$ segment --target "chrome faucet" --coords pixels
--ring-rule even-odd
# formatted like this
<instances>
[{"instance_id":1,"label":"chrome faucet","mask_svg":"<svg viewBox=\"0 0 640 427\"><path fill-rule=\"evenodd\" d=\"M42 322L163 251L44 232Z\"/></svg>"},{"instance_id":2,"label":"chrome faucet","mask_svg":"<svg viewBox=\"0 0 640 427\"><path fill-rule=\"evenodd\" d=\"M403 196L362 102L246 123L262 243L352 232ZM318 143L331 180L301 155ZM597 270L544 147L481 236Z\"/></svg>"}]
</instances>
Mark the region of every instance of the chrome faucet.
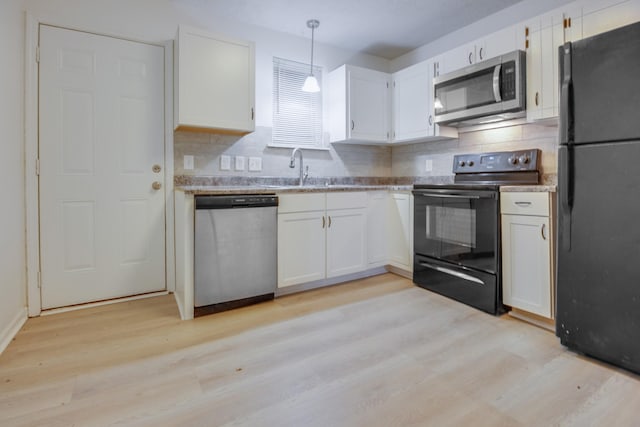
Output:
<instances>
[{"instance_id":1,"label":"chrome faucet","mask_svg":"<svg viewBox=\"0 0 640 427\"><path fill-rule=\"evenodd\" d=\"M303 186L304 182L308 175L308 165L305 172L303 164L303 154L300 148L296 147L293 151L291 155L289 167L291 168L295 168L295 157L296 153L300 153L300 163L299 182L298 186Z\"/></svg>"}]
</instances>

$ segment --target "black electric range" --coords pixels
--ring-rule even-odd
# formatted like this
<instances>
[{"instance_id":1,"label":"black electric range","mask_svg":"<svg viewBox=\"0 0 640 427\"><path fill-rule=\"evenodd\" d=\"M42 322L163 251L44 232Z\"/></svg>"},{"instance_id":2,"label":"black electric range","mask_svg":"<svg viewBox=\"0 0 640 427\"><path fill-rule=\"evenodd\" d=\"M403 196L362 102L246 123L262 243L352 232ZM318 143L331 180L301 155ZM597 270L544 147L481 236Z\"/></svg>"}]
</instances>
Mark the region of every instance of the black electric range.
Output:
<instances>
[{"instance_id":1,"label":"black electric range","mask_svg":"<svg viewBox=\"0 0 640 427\"><path fill-rule=\"evenodd\" d=\"M414 263L413 280L416 285L438 293L492 314L500 314L504 312L501 293L501 246L499 189L501 185L534 185L540 182L540 149L529 149L516 151L468 154L454 156L453 172L455 176L453 184L424 184L414 185Z\"/></svg>"}]
</instances>

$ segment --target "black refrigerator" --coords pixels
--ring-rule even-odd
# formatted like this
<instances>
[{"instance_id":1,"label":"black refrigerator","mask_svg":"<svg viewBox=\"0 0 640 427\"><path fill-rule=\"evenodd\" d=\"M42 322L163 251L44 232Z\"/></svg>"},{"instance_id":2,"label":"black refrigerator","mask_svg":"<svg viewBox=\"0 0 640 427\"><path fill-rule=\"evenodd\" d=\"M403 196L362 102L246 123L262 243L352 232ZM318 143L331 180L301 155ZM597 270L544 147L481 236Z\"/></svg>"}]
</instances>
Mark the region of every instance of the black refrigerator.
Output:
<instances>
[{"instance_id":1,"label":"black refrigerator","mask_svg":"<svg viewBox=\"0 0 640 427\"><path fill-rule=\"evenodd\" d=\"M633 371L640 374L640 22L605 33L561 46L559 50L560 80L560 141L558 161L558 222L556 320L556 333L564 345L573 350Z\"/></svg>"}]
</instances>

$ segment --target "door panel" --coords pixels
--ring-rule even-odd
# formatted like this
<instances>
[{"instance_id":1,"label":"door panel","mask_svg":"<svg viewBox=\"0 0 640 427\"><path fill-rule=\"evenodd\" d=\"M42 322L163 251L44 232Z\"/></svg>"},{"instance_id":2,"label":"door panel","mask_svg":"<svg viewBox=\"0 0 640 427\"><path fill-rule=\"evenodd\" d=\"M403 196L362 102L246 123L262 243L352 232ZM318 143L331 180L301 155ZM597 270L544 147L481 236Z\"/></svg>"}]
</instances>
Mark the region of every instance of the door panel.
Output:
<instances>
[{"instance_id":1,"label":"door panel","mask_svg":"<svg viewBox=\"0 0 640 427\"><path fill-rule=\"evenodd\" d=\"M163 189L164 172L153 172L153 165L164 166L164 51L160 47L42 25L40 29L40 79L39 120L41 264L42 274L42 308L46 309L156 291L165 289L164 253L165 245L164 190L153 190L151 183L157 181Z\"/></svg>"}]
</instances>

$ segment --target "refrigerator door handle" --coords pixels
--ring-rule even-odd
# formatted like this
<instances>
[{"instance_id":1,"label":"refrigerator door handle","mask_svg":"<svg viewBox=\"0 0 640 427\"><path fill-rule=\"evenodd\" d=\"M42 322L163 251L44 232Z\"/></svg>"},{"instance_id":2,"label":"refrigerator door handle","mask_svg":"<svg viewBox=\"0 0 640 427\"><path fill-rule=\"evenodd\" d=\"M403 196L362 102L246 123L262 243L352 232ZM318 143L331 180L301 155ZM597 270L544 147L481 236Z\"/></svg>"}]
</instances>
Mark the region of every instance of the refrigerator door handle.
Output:
<instances>
[{"instance_id":1,"label":"refrigerator door handle","mask_svg":"<svg viewBox=\"0 0 640 427\"><path fill-rule=\"evenodd\" d=\"M569 41L559 48L560 80L560 123L559 130L560 144L571 144L574 140L574 126L572 88L572 46Z\"/></svg>"},{"instance_id":2,"label":"refrigerator door handle","mask_svg":"<svg viewBox=\"0 0 640 427\"><path fill-rule=\"evenodd\" d=\"M560 78L561 89L560 98L560 119L559 134L560 144L566 148L559 151L558 168L559 166L558 175L560 212L564 226L562 232L562 240L561 244L564 251L570 251L571 247L571 213L573 202L573 179L574 171L573 158L574 126L572 88L572 47L571 43L565 43L559 50Z\"/></svg>"}]
</instances>

